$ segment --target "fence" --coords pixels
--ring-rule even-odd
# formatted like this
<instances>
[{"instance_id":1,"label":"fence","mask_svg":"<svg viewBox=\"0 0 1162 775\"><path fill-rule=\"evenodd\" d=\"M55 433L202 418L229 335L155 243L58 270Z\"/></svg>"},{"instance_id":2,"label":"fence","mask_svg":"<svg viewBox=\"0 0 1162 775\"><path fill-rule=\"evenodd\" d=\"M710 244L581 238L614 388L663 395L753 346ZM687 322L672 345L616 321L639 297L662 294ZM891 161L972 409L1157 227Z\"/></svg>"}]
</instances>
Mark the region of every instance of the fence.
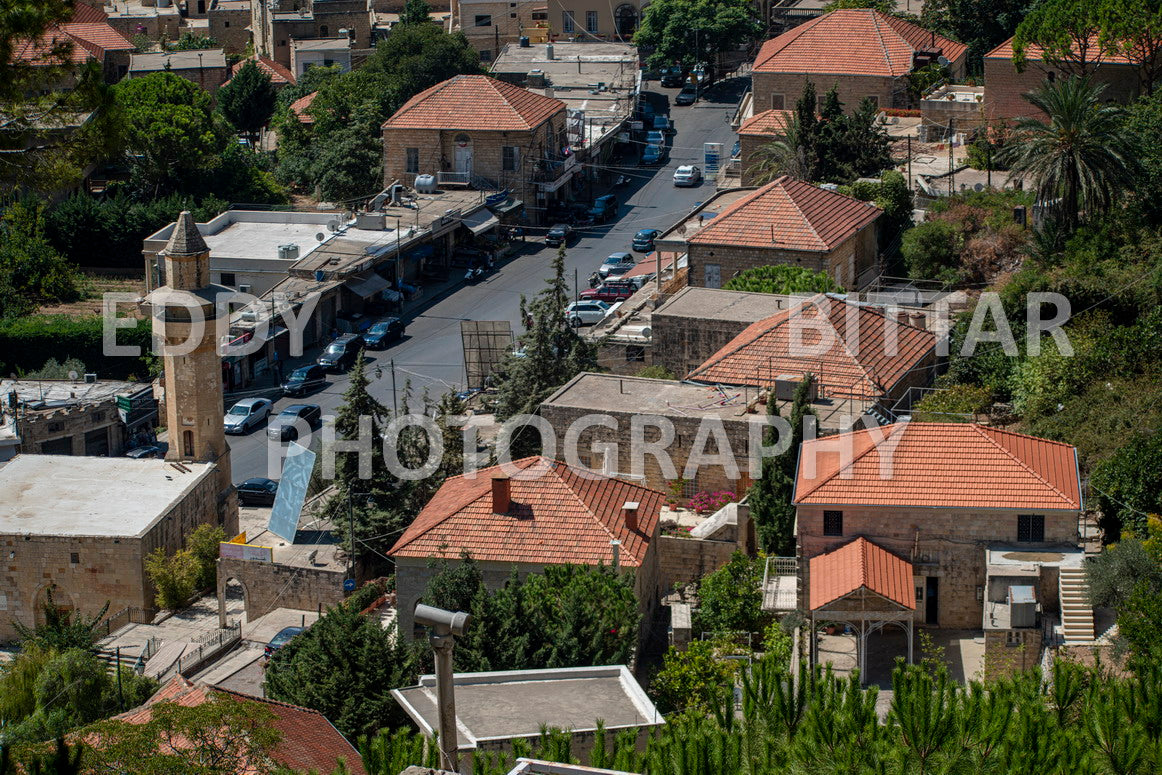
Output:
<instances>
[{"instance_id":1,"label":"fence","mask_svg":"<svg viewBox=\"0 0 1162 775\"><path fill-rule=\"evenodd\" d=\"M109 616L103 623L106 638L121 627L131 623L150 624L158 613L158 609L134 607L130 606L122 609Z\"/></svg>"},{"instance_id":2,"label":"fence","mask_svg":"<svg viewBox=\"0 0 1162 775\"><path fill-rule=\"evenodd\" d=\"M184 653L176 662L171 670L179 674L184 674L193 670L209 661L214 656L228 650L241 641L241 622L237 622L226 629L213 631L193 641L200 645L192 651Z\"/></svg>"}]
</instances>

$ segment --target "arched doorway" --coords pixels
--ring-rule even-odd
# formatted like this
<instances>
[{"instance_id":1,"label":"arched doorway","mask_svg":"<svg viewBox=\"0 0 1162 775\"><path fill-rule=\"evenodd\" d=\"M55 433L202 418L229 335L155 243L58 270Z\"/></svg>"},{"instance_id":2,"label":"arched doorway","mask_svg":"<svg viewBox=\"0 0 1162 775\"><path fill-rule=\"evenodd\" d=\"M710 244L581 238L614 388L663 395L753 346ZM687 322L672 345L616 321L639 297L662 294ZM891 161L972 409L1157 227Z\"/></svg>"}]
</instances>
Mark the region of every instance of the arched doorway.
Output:
<instances>
[{"instance_id":1,"label":"arched doorway","mask_svg":"<svg viewBox=\"0 0 1162 775\"><path fill-rule=\"evenodd\" d=\"M463 174L471 174L472 169L473 147L471 138L466 133L460 133L455 138L454 142L455 146L454 153L454 171Z\"/></svg>"},{"instance_id":2,"label":"arched doorway","mask_svg":"<svg viewBox=\"0 0 1162 775\"><path fill-rule=\"evenodd\" d=\"M232 626L234 622L247 623L247 612L248 593L245 586L238 578L231 577L219 582L218 602L219 606L219 624L220 628Z\"/></svg>"},{"instance_id":3,"label":"arched doorway","mask_svg":"<svg viewBox=\"0 0 1162 775\"><path fill-rule=\"evenodd\" d=\"M638 22L638 11L632 4L624 3L616 7L615 14L616 27L619 35L624 38L630 38L636 30Z\"/></svg>"}]
</instances>

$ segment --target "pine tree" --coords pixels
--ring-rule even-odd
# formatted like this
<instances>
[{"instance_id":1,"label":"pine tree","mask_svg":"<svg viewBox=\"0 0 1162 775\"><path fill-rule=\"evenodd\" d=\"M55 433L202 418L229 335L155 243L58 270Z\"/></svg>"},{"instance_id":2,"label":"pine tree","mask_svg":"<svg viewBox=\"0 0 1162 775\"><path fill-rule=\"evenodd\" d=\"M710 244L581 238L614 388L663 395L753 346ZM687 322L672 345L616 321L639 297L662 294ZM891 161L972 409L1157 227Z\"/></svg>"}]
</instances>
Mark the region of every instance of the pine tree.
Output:
<instances>
[{"instance_id":1,"label":"pine tree","mask_svg":"<svg viewBox=\"0 0 1162 775\"><path fill-rule=\"evenodd\" d=\"M255 60L251 59L246 61L230 81L219 89L216 95L219 110L238 132L256 143L260 132L269 122L274 112L277 95L270 76L258 68Z\"/></svg>"},{"instance_id":2,"label":"pine tree","mask_svg":"<svg viewBox=\"0 0 1162 775\"><path fill-rule=\"evenodd\" d=\"M795 551L794 523L795 513L791 501L793 495L799 449L804 437L804 419L809 416L815 419L816 415L809 403L814 376L808 373L795 389L789 419L792 435L789 447L782 454L764 459L761 478L751 487L749 501L761 548L766 552L776 556L793 556ZM777 413L774 391L770 392L767 402L768 415ZM774 443L773 431L768 427L766 444Z\"/></svg>"}]
</instances>

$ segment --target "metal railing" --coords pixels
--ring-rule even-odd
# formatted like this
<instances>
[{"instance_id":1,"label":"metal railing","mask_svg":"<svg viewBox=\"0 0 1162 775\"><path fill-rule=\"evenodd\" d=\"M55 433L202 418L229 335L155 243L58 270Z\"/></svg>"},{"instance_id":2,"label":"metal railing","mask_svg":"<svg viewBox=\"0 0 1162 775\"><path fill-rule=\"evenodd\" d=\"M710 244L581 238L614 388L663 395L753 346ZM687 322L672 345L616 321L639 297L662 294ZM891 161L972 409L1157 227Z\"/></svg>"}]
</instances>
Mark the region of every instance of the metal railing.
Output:
<instances>
[{"instance_id":1,"label":"metal railing","mask_svg":"<svg viewBox=\"0 0 1162 775\"><path fill-rule=\"evenodd\" d=\"M225 630L212 631L192 642L201 644L194 651L185 653L179 657L171 670L179 674L183 674L188 670L204 663L211 656L221 651L225 651L241 641L241 622L237 622Z\"/></svg>"},{"instance_id":2,"label":"metal railing","mask_svg":"<svg viewBox=\"0 0 1162 775\"><path fill-rule=\"evenodd\" d=\"M103 623L106 637L129 623L150 624L158 613L157 609L150 609L130 606L122 609L110 615Z\"/></svg>"}]
</instances>

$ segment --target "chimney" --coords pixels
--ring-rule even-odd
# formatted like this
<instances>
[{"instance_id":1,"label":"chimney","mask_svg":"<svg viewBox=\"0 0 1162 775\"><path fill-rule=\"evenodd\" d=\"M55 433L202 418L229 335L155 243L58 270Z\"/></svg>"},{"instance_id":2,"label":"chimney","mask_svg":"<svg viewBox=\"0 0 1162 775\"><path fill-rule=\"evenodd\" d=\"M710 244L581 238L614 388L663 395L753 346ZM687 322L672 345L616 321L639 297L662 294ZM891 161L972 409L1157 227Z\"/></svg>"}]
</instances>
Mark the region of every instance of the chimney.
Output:
<instances>
[{"instance_id":1,"label":"chimney","mask_svg":"<svg viewBox=\"0 0 1162 775\"><path fill-rule=\"evenodd\" d=\"M621 541L617 539L614 539L610 541L612 552L612 567L615 571L619 570L620 562L620 553Z\"/></svg>"},{"instance_id":2,"label":"chimney","mask_svg":"<svg viewBox=\"0 0 1162 775\"><path fill-rule=\"evenodd\" d=\"M626 529L632 532L638 531L638 516L639 502L630 501L623 504L623 513Z\"/></svg>"},{"instance_id":3,"label":"chimney","mask_svg":"<svg viewBox=\"0 0 1162 775\"><path fill-rule=\"evenodd\" d=\"M509 513L511 506L511 486L509 476L502 474L498 474L493 477L492 482L492 496L493 512L496 514L505 514Z\"/></svg>"}]
</instances>

